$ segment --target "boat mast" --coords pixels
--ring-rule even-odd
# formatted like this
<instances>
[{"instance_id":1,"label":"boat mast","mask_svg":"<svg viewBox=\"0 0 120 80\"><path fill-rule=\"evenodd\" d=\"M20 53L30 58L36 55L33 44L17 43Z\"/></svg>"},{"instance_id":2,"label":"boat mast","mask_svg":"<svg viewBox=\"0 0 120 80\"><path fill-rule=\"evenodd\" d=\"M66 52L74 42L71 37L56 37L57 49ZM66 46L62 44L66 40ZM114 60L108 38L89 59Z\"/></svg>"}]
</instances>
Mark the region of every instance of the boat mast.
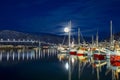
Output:
<instances>
[{"instance_id":1,"label":"boat mast","mask_svg":"<svg viewBox=\"0 0 120 80\"><path fill-rule=\"evenodd\" d=\"M71 33L71 20L68 25L69 29L68 37L69 43L69 49L71 44L70 43L71 35L70 37Z\"/></svg>"},{"instance_id":2,"label":"boat mast","mask_svg":"<svg viewBox=\"0 0 120 80\"><path fill-rule=\"evenodd\" d=\"M78 28L78 44L80 47L80 28Z\"/></svg>"},{"instance_id":3,"label":"boat mast","mask_svg":"<svg viewBox=\"0 0 120 80\"><path fill-rule=\"evenodd\" d=\"M96 45L98 48L98 32L97 30L96 39Z\"/></svg>"},{"instance_id":4,"label":"boat mast","mask_svg":"<svg viewBox=\"0 0 120 80\"><path fill-rule=\"evenodd\" d=\"M112 45L113 40L112 33L112 19L110 22L110 44Z\"/></svg>"},{"instance_id":5,"label":"boat mast","mask_svg":"<svg viewBox=\"0 0 120 80\"><path fill-rule=\"evenodd\" d=\"M94 36L92 34L92 48L94 45Z\"/></svg>"}]
</instances>

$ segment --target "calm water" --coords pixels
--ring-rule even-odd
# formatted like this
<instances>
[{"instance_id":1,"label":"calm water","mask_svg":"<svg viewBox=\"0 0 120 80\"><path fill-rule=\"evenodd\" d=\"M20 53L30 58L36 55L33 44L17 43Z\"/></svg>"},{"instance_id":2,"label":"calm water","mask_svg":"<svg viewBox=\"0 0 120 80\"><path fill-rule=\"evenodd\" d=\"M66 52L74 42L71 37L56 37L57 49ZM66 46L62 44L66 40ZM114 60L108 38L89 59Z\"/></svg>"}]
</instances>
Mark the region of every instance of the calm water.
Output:
<instances>
[{"instance_id":1,"label":"calm water","mask_svg":"<svg viewBox=\"0 0 120 80\"><path fill-rule=\"evenodd\" d=\"M111 67L110 62L109 64L109 59L100 61L96 60L98 61L93 60L92 57L90 57L87 59L79 59L74 56L72 56L64 58L64 55L61 59L60 56L58 59L58 53L56 49L45 49L41 50L37 49L22 49L17 50L0 50L0 80L113 80L117 79L116 75L115 70L116 67ZM98 64L102 66L97 66Z\"/></svg>"}]
</instances>

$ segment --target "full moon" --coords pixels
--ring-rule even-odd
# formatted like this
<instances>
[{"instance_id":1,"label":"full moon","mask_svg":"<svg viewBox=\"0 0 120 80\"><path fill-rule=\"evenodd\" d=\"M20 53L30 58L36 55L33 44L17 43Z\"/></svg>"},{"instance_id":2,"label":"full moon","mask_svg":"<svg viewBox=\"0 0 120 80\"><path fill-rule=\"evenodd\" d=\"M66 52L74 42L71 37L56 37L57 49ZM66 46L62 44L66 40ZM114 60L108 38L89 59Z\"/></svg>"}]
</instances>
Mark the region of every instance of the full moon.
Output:
<instances>
[{"instance_id":1,"label":"full moon","mask_svg":"<svg viewBox=\"0 0 120 80\"><path fill-rule=\"evenodd\" d=\"M64 29L65 32L69 32L69 28L67 27L65 28Z\"/></svg>"}]
</instances>

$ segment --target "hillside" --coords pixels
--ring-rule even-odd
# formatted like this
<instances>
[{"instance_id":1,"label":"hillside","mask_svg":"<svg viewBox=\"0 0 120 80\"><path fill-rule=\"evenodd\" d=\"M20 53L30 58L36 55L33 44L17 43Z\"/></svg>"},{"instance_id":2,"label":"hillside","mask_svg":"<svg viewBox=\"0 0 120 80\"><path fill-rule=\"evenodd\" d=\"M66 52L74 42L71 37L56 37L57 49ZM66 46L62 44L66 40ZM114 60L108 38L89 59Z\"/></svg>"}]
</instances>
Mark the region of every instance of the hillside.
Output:
<instances>
[{"instance_id":1,"label":"hillside","mask_svg":"<svg viewBox=\"0 0 120 80\"><path fill-rule=\"evenodd\" d=\"M15 40L21 39L21 40L23 39L28 40L26 39L33 40L39 40L53 43L62 43L63 38L60 36L52 34L42 33L26 33L20 32L9 30L3 30L1 31L0 32L0 39L5 39L3 40L11 39L9 40L17 39Z\"/></svg>"}]
</instances>

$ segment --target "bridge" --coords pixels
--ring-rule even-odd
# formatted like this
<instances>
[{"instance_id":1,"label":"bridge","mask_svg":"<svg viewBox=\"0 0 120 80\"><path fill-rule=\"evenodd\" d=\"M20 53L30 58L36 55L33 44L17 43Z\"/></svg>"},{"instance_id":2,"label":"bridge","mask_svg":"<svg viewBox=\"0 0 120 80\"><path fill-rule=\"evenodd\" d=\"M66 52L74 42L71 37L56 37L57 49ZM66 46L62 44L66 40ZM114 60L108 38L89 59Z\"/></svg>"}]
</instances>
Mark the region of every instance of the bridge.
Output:
<instances>
[{"instance_id":1,"label":"bridge","mask_svg":"<svg viewBox=\"0 0 120 80\"><path fill-rule=\"evenodd\" d=\"M45 41L35 40L29 40L21 39L23 40L17 39L19 40L14 39L12 40L8 39L6 40L0 39L0 47L41 47L41 46L46 48L47 47L52 46L56 46L56 44L44 42Z\"/></svg>"}]
</instances>

